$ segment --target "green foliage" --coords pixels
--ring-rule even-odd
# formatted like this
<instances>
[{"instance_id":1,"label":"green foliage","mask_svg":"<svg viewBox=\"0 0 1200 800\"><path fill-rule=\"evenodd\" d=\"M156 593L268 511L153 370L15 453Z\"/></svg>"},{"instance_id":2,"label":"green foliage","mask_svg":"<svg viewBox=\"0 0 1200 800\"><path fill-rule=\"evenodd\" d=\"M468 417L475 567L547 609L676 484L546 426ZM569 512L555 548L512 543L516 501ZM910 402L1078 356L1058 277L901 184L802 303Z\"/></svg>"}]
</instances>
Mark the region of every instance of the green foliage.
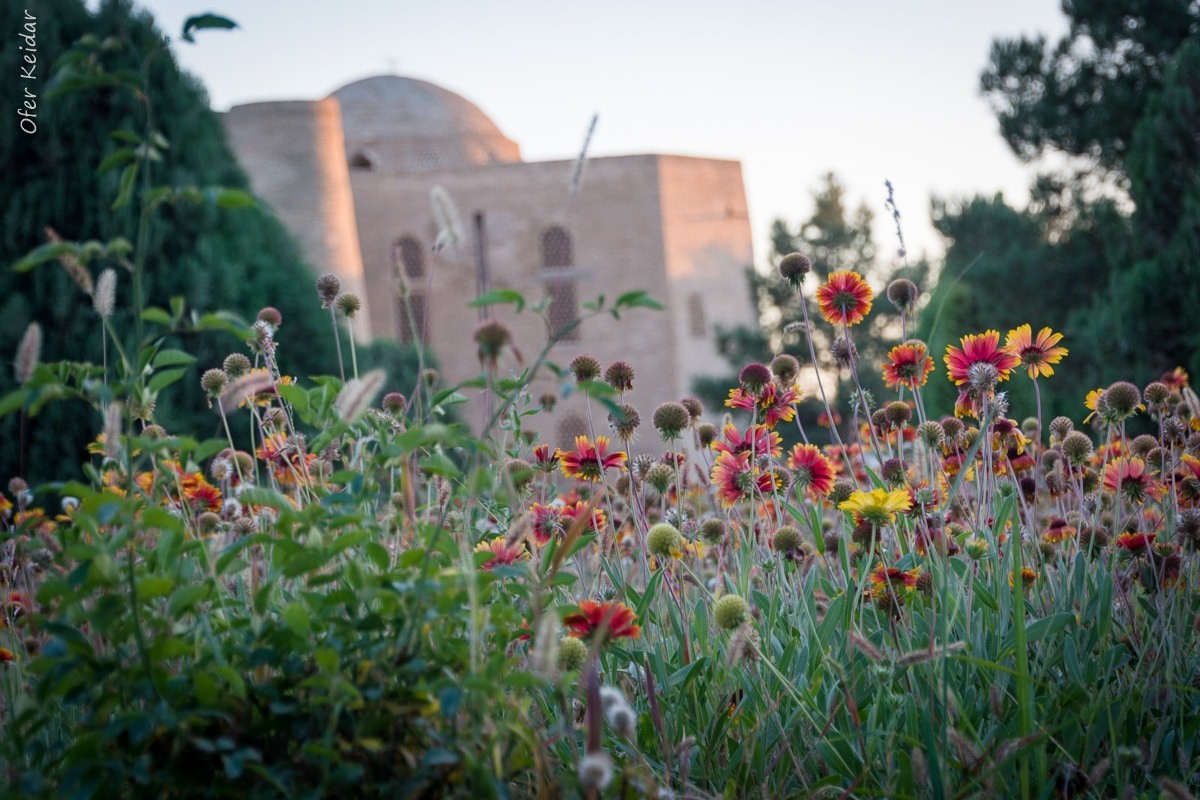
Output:
<instances>
[{"instance_id":1,"label":"green foliage","mask_svg":"<svg viewBox=\"0 0 1200 800\"><path fill-rule=\"evenodd\" d=\"M313 297L310 274L280 222L260 210L245 208L247 181L232 156L202 86L180 71L149 16L125 2L107 1L91 14L79 0L48 0L37 5L38 82L6 81L0 87L0 103L15 108L24 83L38 92L38 132L26 135L13 124L0 132L0 159L9 166L0 177L0 190L5 198L0 236L0 348L9 362L27 323L38 319L48 332L41 356L44 363L70 357L100 365L102 332L90 299L57 263L47 263L21 274L7 267L45 243L47 226L69 241L97 243L84 265L94 279L106 266L118 270L115 326L130 331L131 275L112 251L113 241L135 239L146 190L165 186L148 221L144 293L149 305L167 309L174 297L184 298L189 314L169 338L172 347L186 346L198 360L186 376L185 384L243 345L233 336L197 330L195 320L220 309L252 322L259 307L272 304L283 312L283 332L308 344L285 357L284 371L308 375L324 369L333 351L327 320ZM20 420L6 417L0 433L10 444L0 456L0 476L17 475L24 451L26 478L69 477L100 419L78 404L61 404L26 420L22 447ZM195 392L165 391L159 398L156 417L168 428L218 432L212 414ZM5 4L0 21L7 30L19 30L24 8ZM0 40L0 61L15 65L19 40L13 35ZM12 372L0 369L0 396L12 389ZM60 70L51 81L50 58L61 56ZM129 90L128 82L147 83L141 96ZM61 256L58 248L40 250L42 257Z\"/></svg>"}]
</instances>

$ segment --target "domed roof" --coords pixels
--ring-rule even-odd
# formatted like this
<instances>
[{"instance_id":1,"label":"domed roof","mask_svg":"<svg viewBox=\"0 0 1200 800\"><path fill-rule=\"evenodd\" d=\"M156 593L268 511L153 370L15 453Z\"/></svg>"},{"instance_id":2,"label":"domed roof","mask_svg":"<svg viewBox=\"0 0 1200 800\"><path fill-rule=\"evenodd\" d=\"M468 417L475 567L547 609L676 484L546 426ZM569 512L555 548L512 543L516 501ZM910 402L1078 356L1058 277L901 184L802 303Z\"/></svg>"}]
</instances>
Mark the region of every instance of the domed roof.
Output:
<instances>
[{"instance_id":1,"label":"domed roof","mask_svg":"<svg viewBox=\"0 0 1200 800\"><path fill-rule=\"evenodd\" d=\"M432 161L427 157L418 164L382 164L385 169L449 168L479 164L520 161L519 147L501 132L494 122L473 103L459 95L427 81L393 75L368 77L348 84L331 93L341 106L343 125L349 157L367 151L384 154L384 158L398 146L407 152L415 145L435 154Z\"/></svg>"}]
</instances>

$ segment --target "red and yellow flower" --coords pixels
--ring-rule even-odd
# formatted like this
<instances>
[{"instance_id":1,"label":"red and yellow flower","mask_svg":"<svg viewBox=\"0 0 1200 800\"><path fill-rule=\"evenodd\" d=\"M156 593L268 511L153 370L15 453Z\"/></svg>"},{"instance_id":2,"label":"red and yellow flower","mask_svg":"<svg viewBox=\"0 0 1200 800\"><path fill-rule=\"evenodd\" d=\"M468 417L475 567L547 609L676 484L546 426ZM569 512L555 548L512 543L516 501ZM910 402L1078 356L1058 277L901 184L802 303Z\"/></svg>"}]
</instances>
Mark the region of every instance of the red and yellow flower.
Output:
<instances>
[{"instance_id":1,"label":"red and yellow flower","mask_svg":"<svg viewBox=\"0 0 1200 800\"><path fill-rule=\"evenodd\" d=\"M867 492L859 490L852 493L850 497L839 505L840 510L853 512L859 522L868 522L875 525L883 525L893 522L897 513L906 512L912 507L912 500L907 489L888 490L883 488L877 488Z\"/></svg>"},{"instance_id":2,"label":"red and yellow flower","mask_svg":"<svg viewBox=\"0 0 1200 800\"><path fill-rule=\"evenodd\" d=\"M610 602L600 603L585 599L579 605L579 612L567 615L564 619L564 623L570 630L570 636L591 640L597 638L604 642L612 639L625 638L639 638L640 630L634 611L620 602Z\"/></svg>"},{"instance_id":3,"label":"red and yellow flower","mask_svg":"<svg viewBox=\"0 0 1200 800\"><path fill-rule=\"evenodd\" d=\"M800 390L794 387L780 389L774 382L766 384L757 394L745 390L739 387L731 390L725 403L726 407L746 409L756 413L756 419L769 428L774 428L780 421L789 422L794 419L795 411L794 405L800 400L801 394Z\"/></svg>"},{"instance_id":4,"label":"red and yellow flower","mask_svg":"<svg viewBox=\"0 0 1200 800\"><path fill-rule=\"evenodd\" d=\"M897 389L903 386L912 390L924 386L934 367L933 359L929 354L924 343L914 340L893 347L888 353L882 368L882 374L888 388Z\"/></svg>"},{"instance_id":5,"label":"red and yellow flower","mask_svg":"<svg viewBox=\"0 0 1200 800\"><path fill-rule=\"evenodd\" d=\"M604 510L592 506L586 502L580 501L573 504L568 504L561 509L560 514L564 529L570 529L582 515L585 515L586 523L586 530L598 533L603 531L607 525L607 518Z\"/></svg>"},{"instance_id":6,"label":"red and yellow flower","mask_svg":"<svg viewBox=\"0 0 1200 800\"><path fill-rule=\"evenodd\" d=\"M778 458L782 452L780 435L765 424L752 425L743 435L735 425L731 423L725 426L723 433L725 441L716 440L712 442L711 448L718 453L735 453L748 452L756 456L768 455L772 458Z\"/></svg>"},{"instance_id":7,"label":"red and yellow flower","mask_svg":"<svg viewBox=\"0 0 1200 800\"><path fill-rule=\"evenodd\" d=\"M606 437L598 436L594 446L587 435L576 436L574 449L570 451L559 450L557 453L563 475L580 480L599 482L603 477L604 470L619 469L626 463L626 454L622 452L607 453L609 441Z\"/></svg>"},{"instance_id":8,"label":"red and yellow flower","mask_svg":"<svg viewBox=\"0 0 1200 800\"><path fill-rule=\"evenodd\" d=\"M497 537L487 542L480 541L473 550L477 553L489 553L492 557L480 566L485 570L490 570L497 566L511 565L517 561L528 558L529 554L523 543L509 544L504 537Z\"/></svg>"},{"instance_id":9,"label":"red and yellow flower","mask_svg":"<svg viewBox=\"0 0 1200 800\"><path fill-rule=\"evenodd\" d=\"M757 493L761 496L769 495L781 485L773 471L761 471L751 460L749 452L740 453L721 453L717 458L712 470L711 481L717 488L717 494L723 506L728 508L740 501Z\"/></svg>"},{"instance_id":10,"label":"red and yellow flower","mask_svg":"<svg viewBox=\"0 0 1200 800\"><path fill-rule=\"evenodd\" d=\"M288 487L309 483L311 479L310 467L316 458L315 454L302 452L301 448L291 441L286 432L279 432L267 436L260 447L256 451L256 455L268 465L275 479L281 486Z\"/></svg>"},{"instance_id":11,"label":"red and yellow flower","mask_svg":"<svg viewBox=\"0 0 1200 800\"><path fill-rule=\"evenodd\" d=\"M830 274L825 283L817 289L816 297L820 311L825 320L834 325L855 325L861 322L870 311L872 306L873 292L860 273L852 271L839 271Z\"/></svg>"},{"instance_id":12,"label":"red and yellow flower","mask_svg":"<svg viewBox=\"0 0 1200 800\"><path fill-rule=\"evenodd\" d=\"M1165 487L1154 479L1145 462L1141 458L1121 456L1111 461L1105 466L1103 474L1103 488L1113 494L1119 493L1130 502L1139 505L1150 499L1160 499L1165 492Z\"/></svg>"},{"instance_id":13,"label":"red and yellow flower","mask_svg":"<svg viewBox=\"0 0 1200 800\"><path fill-rule=\"evenodd\" d=\"M1020 365L1027 367L1029 377L1034 380L1040 376L1050 377L1054 372L1052 365L1058 363L1069 352L1066 348L1057 346L1063 335L1052 331L1049 327L1042 327L1034 340L1031 325L1027 323L1007 332L1005 348L1019 359Z\"/></svg>"},{"instance_id":14,"label":"red and yellow flower","mask_svg":"<svg viewBox=\"0 0 1200 800\"><path fill-rule=\"evenodd\" d=\"M822 453L817 446L809 444L796 444L788 456L787 466L796 473L796 484L802 492L806 491L813 496L827 496L833 488L835 476L834 466Z\"/></svg>"},{"instance_id":15,"label":"red and yellow flower","mask_svg":"<svg viewBox=\"0 0 1200 800\"><path fill-rule=\"evenodd\" d=\"M967 334L960 339L961 348L948 344L944 358L948 371L948 378L957 386L967 384L970 379L970 369L973 365L981 363L991 364L997 370L997 382L1008 379L1013 369L1020 365L1020 357L999 346L999 331L989 330L980 334Z\"/></svg>"}]
</instances>

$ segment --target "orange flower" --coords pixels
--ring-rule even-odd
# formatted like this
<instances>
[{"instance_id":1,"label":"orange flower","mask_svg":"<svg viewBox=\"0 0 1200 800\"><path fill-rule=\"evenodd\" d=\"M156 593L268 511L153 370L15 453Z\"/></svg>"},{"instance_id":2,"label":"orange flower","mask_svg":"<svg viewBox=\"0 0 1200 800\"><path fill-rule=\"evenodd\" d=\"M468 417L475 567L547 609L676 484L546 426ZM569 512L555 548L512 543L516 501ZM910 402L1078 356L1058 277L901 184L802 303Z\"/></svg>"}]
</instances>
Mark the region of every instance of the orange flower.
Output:
<instances>
[{"instance_id":1,"label":"orange flower","mask_svg":"<svg viewBox=\"0 0 1200 800\"><path fill-rule=\"evenodd\" d=\"M1031 325L1027 323L1007 332L1005 349L1018 357L1021 365L1027 366L1030 379L1035 379L1040 376L1052 376L1054 371L1051 365L1056 364L1069 352L1066 348L1056 346L1063 337L1061 333L1055 333L1048 327L1043 327L1037 335L1036 341L1033 339Z\"/></svg>"},{"instance_id":2,"label":"orange flower","mask_svg":"<svg viewBox=\"0 0 1200 800\"><path fill-rule=\"evenodd\" d=\"M560 510L560 514L564 528L569 529L576 521L581 513L587 513L587 529L597 533L602 532L607 527L607 518L603 509L592 507L588 513L589 506L586 502L580 501L565 506Z\"/></svg>"},{"instance_id":3,"label":"orange flower","mask_svg":"<svg viewBox=\"0 0 1200 800\"><path fill-rule=\"evenodd\" d=\"M892 347L882 368L882 374L888 388L895 389L903 386L913 390L926 384L929 373L934 369L933 359L928 355L926 347L922 342L914 340Z\"/></svg>"},{"instance_id":4,"label":"orange flower","mask_svg":"<svg viewBox=\"0 0 1200 800\"><path fill-rule=\"evenodd\" d=\"M1146 550L1153 544L1156 534L1153 532L1145 532L1125 531L1119 535L1116 542L1117 546L1133 554L1140 554Z\"/></svg>"},{"instance_id":5,"label":"orange flower","mask_svg":"<svg viewBox=\"0 0 1200 800\"><path fill-rule=\"evenodd\" d=\"M492 557L482 565L482 569L490 570L497 566L509 565L521 559L530 557L528 552L523 544L509 545L504 537L497 537L488 542L481 542L474 547L474 552L483 552L490 553Z\"/></svg>"},{"instance_id":6,"label":"orange flower","mask_svg":"<svg viewBox=\"0 0 1200 800\"><path fill-rule=\"evenodd\" d=\"M796 473L796 483L802 491L807 491L814 495L826 496L831 492L834 481L834 468L830 460L823 455L817 446L809 444L796 444L792 450L787 461L787 466Z\"/></svg>"},{"instance_id":7,"label":"orange flower","mask_svg":"<svg viewBox=\"0 0 1200 800\"><path fill-rule=\"evenodd\" d=\"M626 462L626 453L607 454L607 449L609 442L607 438L598 436L594 447L587 435L576 436L574 451L557 451L561 469L566 477L589 481L600 481L605 470L612 468L620 469Z\"/></svg>"},{"instance_id":8,"label":"orange flower","mask_svg":"<svg viewBox=\"0 0 1200 800\"><path fill-rule=\"evenodd\" d=\"M641 629L636 623L636 617L634 611L620 602L598 603L587 599L579 604L580 612L568 615L564 619L564 623L570 630L570 635L579 638L593 639L598 637L602 642L619 638L639 638Z\"/></svg>"},{"instance_id":9,"label":"orange flower","mask_svg":"<svg viewBox=\"0 0 1200 800\"><path fill-rule=\"evenodd\" d=\"M919 568L907 571L903 571L894 567L887 567L881 563L877 565L870 575L871 588L868 593L876 599L898 593L902 594L907 590L913 590L917 584L917 579L920 572Z\"/></svg>"},{"instance_id":10,"label":"orange flower","mask_svg":"<svg viewBox=\"0 0 1200 800\"><path fill-rule=\"evenodd\" d=\"M852 271L839 271L831 274L827 280L817 291L816 296L821 314L831 325L854 325L860 323L871 310L873 293L870 287L859 273Z\"/></svg>"},{"instance_id":11,"label":"orange flower","mask_svg":"<svg viewBox=\"0 0 1200 800\"><path fill-rule=\"evenodd\" d=\"M310 479L309 467L316 458L315 454L302 452L297 446L290 442L286 433L281 432L268 436L256 451L257 456L268 464L276 481L283 486L293 486L300 482L307 483Z\"/></svg>"}]
</instances>

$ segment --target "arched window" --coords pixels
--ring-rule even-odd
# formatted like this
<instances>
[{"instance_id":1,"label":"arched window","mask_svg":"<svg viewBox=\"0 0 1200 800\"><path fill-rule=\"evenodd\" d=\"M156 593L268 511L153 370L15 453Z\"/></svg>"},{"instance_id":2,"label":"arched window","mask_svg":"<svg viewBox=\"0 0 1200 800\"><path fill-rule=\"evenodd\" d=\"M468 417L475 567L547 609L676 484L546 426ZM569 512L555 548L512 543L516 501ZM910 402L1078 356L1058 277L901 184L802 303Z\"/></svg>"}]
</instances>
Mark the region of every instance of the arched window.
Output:
<instances>
[{"instance_id":1,"label":"arched window","mask_svg":"<svg viewBox=\"0 0 1200 800\"><path fill-rule=\"evenodd\" d=\"M570 236L565 229L559 226L552 226L542 233L542 250L543 266L547 268L561 268L573 265L573 249Z\"/></svg>"},{"instance_id":2,"label":"arched window","mask_svg":"<svg viewBox=\"0 0 1200 800\"><path fill-rule=\"evenodd\" d=\"M557 446L561 449L569 449L574 447L576 436L587 435L588 429L585 420L579 415L573 412L568 412L561 417L556 426L556 434Z\"/></svg>"},{"instance_id":3,"label":"arched window","mask_svg":"<svg viewBox=\"0 0 1200 800\"><path fill-rule=\"evenodd\" d=\"M570 234L560 226L551 226L541 234L541 247L543 267L546 271L546 291L551 300L548 315L552 333L558 334L579 318L579 306L575 277L568 271L574 264L573 246ZM577 326L562 334L561 341L577 341L580 335ZM563 271L563 275L555 275L556 271Z\"/></svg>"},{"instance_id":4,"label":"arched window","mask_svg":"<svg viewBox=\"0 0 1200 800\"><path fill-rule=\"evenodd\" d=\"M396 332L398 340L404 344L410 344L417 340L426 341L428 336L427 321L427 300L423 280L425 276L424 249L415 237L408 235L395 240L391 248L391 258L397 281L401 290L397 292L396 318Z\"/></svg>"},{"instance_id":5,"label":"arched window","mask_svg":"<svg viewBox=\"0 0 1200 800\"><path fill-rule=\"evenodd\" d=\"M691 292L688 296L688 313L689 329L690 333L693 338L704 338L707 334L707 327L702 295L698 292Z\"/></svg>"}]
</instances>

